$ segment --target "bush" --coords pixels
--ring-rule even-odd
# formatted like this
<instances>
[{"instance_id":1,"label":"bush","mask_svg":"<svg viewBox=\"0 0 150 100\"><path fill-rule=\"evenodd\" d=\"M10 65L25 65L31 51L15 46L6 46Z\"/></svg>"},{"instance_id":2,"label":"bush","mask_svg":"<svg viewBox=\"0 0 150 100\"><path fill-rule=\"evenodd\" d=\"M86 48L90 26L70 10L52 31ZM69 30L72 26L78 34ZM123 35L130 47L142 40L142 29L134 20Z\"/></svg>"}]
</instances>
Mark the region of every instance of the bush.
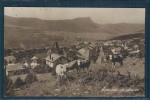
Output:
<instances>
[{"instance_id":1,"label":"bush","mask_svg":"<svg viewBox=\"0 0 150 100\"><path fill-rule=\"evenodd\" d=\"M133 54L129 54L130 59L131 58L135 57L135 55Z\"/></svg>"},{"instance_id":2,"label":"bush","mask_svg":"<svg viewBox=\"0 0 150 100\"><path fill-rule=\"evenodd\" d=\"M5 91L6 91L13 88L13 82L10 78L6 77L5 78Z\"/></svg>"},{"instance_id":3,"label":"bush","mask_svg":"<svg viewBox=\"0 0 150 100\"><path fill-rule=\"evenodd\" d=\"M31 84L37 81L38 81L38 80L35 74L31 73L29 73L26 78L25 81L26 84Z\"/></svg>"},{"instance_id":4,"label":"bush","mask_svg":"<svg viewBox=\"0 0 150 100\"><path fill-rule=\"evenodd\" d=\"M142 49L138 54L139 59L140 58L144 58L145 56L145 49Z\"/></svg>"},{"instance_id":5,"label":"bush","mask_svg":"<svg viewBox=\"0 0 150 100\"><path fill-rule=\"evenodd\" d=\"M25 84L23 80L19 77L17 77L16 81L15 79L14 87L18 88L24 85Z\"/></svg>"},{"instance_id":6,"label":"bush","mask_svg":"<svg viewBox=\"0 0 150 100\"><path fill-rule=\"evenodd\" d=\"M14 95L13 86L13 81L9 78L5 76L5 80L4 91L6 96L13 96Z\"/></svg>"},{"instance_id":7,"label":"bush","mask_svg":"<svg viewBox=\"0 0 150 100\"><path fill-rule=\"evenodd\" d=\"M29 73L30 69L30 67L27 67L23 70L18 70L13 73L14 75L18 75L25 74Z\"/></svg>"},{"instance_id":8,"label":"bush","mask_svg":"<svg viewBox=\"0 0 150 100\"><path fill-rule=\"evenodd\" d=\"M52 68L51 71L53 76L57 75L56 74L55 68Z\"/></svg>"},{"instance_id":9,"label":"bush","mask_svg":"<svg viewBox=\"0 0 150 100\"><path fill-rule=\"evenodd\" d=\"M33 72L38 73L36 74L41 74L51 72L51 68L47 65L38 65L40 66L36 66L33 70Z\"/></svg>"},{"instance_id":10,"label":"bush","mask_svg":"<svg viewBox=\"0 0 150 100\"><path fill-rule=\"evenodd\" d=\"M127 50L123 50L122 52L121 50L121 53L124 59L129 55Z\"/></svg>"}]
</instances>

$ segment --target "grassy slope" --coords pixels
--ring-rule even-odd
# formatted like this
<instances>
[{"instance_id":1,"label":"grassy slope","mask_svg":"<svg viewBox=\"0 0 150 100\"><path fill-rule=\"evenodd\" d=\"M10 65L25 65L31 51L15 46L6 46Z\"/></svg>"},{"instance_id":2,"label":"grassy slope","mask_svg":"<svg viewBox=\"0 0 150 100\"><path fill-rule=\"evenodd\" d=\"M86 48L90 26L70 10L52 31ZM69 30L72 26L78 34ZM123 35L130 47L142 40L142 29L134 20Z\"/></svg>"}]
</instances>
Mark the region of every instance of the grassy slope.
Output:
<instances>
[{"instance_id":1,"label":"grassy slope","mask_svg":"<svg viewBox=\"0 0 150 100\"><path fill-rule=\"evenodd\" d=\"M133 78L130 80L124 82L132 82L133 80L133 85L129 85L131 86L125 88L129 89L132 88L136 88L136 86L139 86L142 92L114 92L102 91L103 88L109 84L113 84L106 81L107 78L100 82L97 82L93 80L88 83L83 84L83 79L85 79L89 77L89 74L87 77L87 70L86 72L82 72L78 75L77 75L75 70L70 72L68 72L69 80L65 80L63 85L58 85L60 84L56 77L51 75L51 73L43 74L38 74L37 76L39 80L38 82L34 83L29 86L25 86L19 91L17 91L15 92L16 96L75 96L80 97L78 96L85 97L89 97L87 96L94 97L121 97L140 96L144 96L144 91L143 89L144 85L144 81L137 83L138 82L136 78L136 81L135 78L138 74L139 78L137 79L143 79L144 77L144 65L143 61L138 61L138 59L132 60L134 59L127 59L125 62L124 60L125 66L121 68L117 65L115 70L117 71L118 70L122 73L120 74L126 75L128 70L130 72ZM98 69L105 69L110 70L111 68L111 66L109 65L107 66L95 64L91 64L90 69L97 73ZM118 88L119 83L118 85L113 86L114 89ZM115 75L117 73L115 73L111 75L113 76L109 76L108 79ZM136 62L136 66L132 64ZM121 83L119 84L123 84L125 83ZM95 78L97 76L96 74ZM118 79L117 82L119 81ZM138 84L140 85L135 85Z\"/></svg>"}]
</instances>

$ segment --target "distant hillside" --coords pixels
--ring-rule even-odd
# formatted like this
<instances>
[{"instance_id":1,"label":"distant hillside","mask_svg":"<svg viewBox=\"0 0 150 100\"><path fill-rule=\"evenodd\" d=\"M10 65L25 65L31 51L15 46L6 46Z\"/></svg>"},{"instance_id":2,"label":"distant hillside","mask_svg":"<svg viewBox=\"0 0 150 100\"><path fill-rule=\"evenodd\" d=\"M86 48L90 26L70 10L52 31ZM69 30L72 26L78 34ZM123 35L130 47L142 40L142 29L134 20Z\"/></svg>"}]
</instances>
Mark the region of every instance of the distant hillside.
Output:
<instances>
[{"instance_id":1,"label":"distant hillside","mask_svg":"<svg viewBox=\"0 0 150 100\"><path fill-rule=\"evenodd\" d=\"M144 33L145 27L143 24L132 24L128 23L108 24L98 24L92 21L93 20L89 17L85 17L72 19L60 20L45 20L34 18L19 18L7 16L5 16L4 19L4 44L5 48L29 48L42 47L51 45L55 41L61 41L59 42L63 44L70 43L78 42L76 38L80 38L83 40L104 40L112 38L118 36L123 35L136 33L141 32L139 33Z\"/></svg>"},{"instance_id":2,"label":"distant hillside","mask_svg":"<svg viewBox=\"0 0 150 100\"><path fill-rule=\"evenodd\" d=\"M5 16L5 23L6 27L8 25L12 27L20 27L34 29L38 29L46 31L58 31L79 33L83 32L81 33L89 32L105 34L121 34L125 33L124 34L132 32L144 26L143 24L132 24L128 23L110 24L98 24L92 21L90 17L85 17L72 19L60 20L43 20L35 18L17 18L13 17Z\"/></svg>"},{"instance_id":3,"label":"distant hillside","mask_svg":"<svg viewBox=\"0 0 150 100\"><path fill-rule=\"evenodd\" d=\"M116 37L111 39L112 40L124 40L128 39L139 38L144 39L145 38L145 34L141 33L138 33L134 34L130 34Z\"/></svg>"},{"instance_id":4,"label":"distant hillside","mask_svg":"<svg viewBox=\"0 0 150 100\"><path fill-rule=\"evenodd\" d=\"M35 29L40 29L46 31L57 31L74 32L98 32L98 24L94 23L89 17L82 18L78 18L70 20L43 20L35 18L17 18L6 16L5 17L5 25L8 26L6 25L16 26Z\"/></svg>"}]
</instances>

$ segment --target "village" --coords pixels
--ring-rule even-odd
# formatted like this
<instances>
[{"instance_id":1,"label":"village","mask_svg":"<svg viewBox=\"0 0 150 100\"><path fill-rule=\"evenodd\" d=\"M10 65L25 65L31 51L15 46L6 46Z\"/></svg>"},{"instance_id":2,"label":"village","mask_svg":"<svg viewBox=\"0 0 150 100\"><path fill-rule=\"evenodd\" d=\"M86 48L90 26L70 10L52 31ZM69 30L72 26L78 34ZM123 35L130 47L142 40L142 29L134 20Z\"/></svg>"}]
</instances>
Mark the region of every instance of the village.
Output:
<instances>
[{"instance_id":1,"label":"village","mask_svg":"<svg viewBox=\"0 0 150 100\"><path fill-rule=\"evenodd\" d=\"M84 41L79 42L73 45L68 46L64 47L59 46L59 42L55 42L53 47L44 50L42 51L41 49L41 53L35 53L35 51L32 55L32 51L20 59L20 56L15 55L19 55L20 51L14 52L16 53L12 52L8 54L4 58L4 62L5 76L13 81L14 85L18 77L22 80L25 81L28 74L31 73L35 74L35 75L48 73L45 75L58 78L58 74L56 71L56 67L59 65L63 65L67 64L70 65L67 70L67 74L70 73L76 73L75 68L77 68L76 66L78 66L78 61L81 60L80 63L83 64L82 60L85 60L91 63L88 65L85 64L84 67L80 68L82 67L80 66L79 70L79 74L77 70L77 75L82 73L81 69L83 68L83 72L89 72L88 67L92 70L93 66L98 66L98 68L101 68L101 66L106 67L109 69L115 68L112 70L115 70L122 74L123 74L119 68L123 68L127 65L122 65L122 66L118 64L117 63L112 66L112 62L108 60L109 55L115 55L119 56L123 58L123 62L124 64L124 60L129 59L127 58L134 59L138 59L142 61L144 61L144 55L145 57L144 50L144 43L145 39L136 38L132 38L134 39L118 40L105 40L88 42ZM129 72L130 75L133 72ZM84 70L87 66L87 70L86 69ZM71 67L73 66L74 66L76 67ZM127 70L126 73L128 72ZM73 77L75 76L70 76Z\"/></svg>"}]
</instances>

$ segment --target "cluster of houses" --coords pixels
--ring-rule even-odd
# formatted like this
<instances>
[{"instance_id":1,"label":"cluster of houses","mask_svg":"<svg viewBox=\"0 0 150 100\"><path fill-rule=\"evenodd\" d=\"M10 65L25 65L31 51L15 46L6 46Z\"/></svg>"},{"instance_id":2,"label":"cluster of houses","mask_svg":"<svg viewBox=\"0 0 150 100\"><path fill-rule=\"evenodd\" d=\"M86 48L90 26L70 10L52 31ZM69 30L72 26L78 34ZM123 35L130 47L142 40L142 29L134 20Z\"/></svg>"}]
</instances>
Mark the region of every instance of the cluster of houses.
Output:
<instances>
[{"instance_id":1,"label":"cluster of houses","mask_svg":"<svg viewBox=\"0 0 150 100\"><path fill-rule=\"evenodd\" d=\"M134 38L133 39L119 40L110 40L103 42L104 46L110 47L111 48L112 47L111 51L115 54L119 54L121 50L126 50L130 53L139 53L141 49L143 49L145 46L145 42L144 44L145 40L146 39Z\"/></svg>"},{"instance_id":2,"label":"cluster of houses","mask_svg":"<svg viewBox=\"0 0 150 100\"><path fill-rule=\"evenodd\" d=\"M29 59L31 60L23 59L22 63L15 63L16 58L14 56L10 56L3 58L7 61L6 70L6 75L8 76L12 76L15 71L21 70L25 70L25 68L29 67L33 69L37 66L41 64L42 63L38 60L44 60L47 65L52 68L55 68L58 64L62 64L69 63L71 61L76 60L80 58L81 59L92 60L96 58L97 58L99 51L97 47L93 46L89 43L83 42L77 45L72 45L68 47L66 47L60 48L58 44L58 42L55 42L53 47L49 49L46 53L39 54L35 54L32 58Z\"/></svg>"},{"instance_id":3,"label":"cluster of houses","mask_svg":"<svg viewBox=\"0 0 150 100\"><path fill-rule=\"evenodd\" d=\"M30 66L32 69L41 64L42 63L38 60L44 60L47 65L52 68L54 68L59 64L63 64L68 63L71 61L79 59L84 59L96 62L101 64L104 59L104 56L107 51L111 52L114 54L120 54L121 49L122 50L126 50L130 53L137 53L140 51L141 45L144 46L144 39L140 39L134 38L136 39L118 40L112 40L102 41L86 42L82 42L75 44L77 45L73 45L66 47L60 48L58 42L55 42L53 47L49 49L46 53L39 54L35 54L30 60L23 59L22 63L15 63L16 59L14 56L8 56L4 58L7 62L6 71L6 75L9 76L13 75L14 72L20 70L24 70L25 68ZM102 46L103 47L107 47L108 50L103 50Z\"/></svg>"}]
</instances>

